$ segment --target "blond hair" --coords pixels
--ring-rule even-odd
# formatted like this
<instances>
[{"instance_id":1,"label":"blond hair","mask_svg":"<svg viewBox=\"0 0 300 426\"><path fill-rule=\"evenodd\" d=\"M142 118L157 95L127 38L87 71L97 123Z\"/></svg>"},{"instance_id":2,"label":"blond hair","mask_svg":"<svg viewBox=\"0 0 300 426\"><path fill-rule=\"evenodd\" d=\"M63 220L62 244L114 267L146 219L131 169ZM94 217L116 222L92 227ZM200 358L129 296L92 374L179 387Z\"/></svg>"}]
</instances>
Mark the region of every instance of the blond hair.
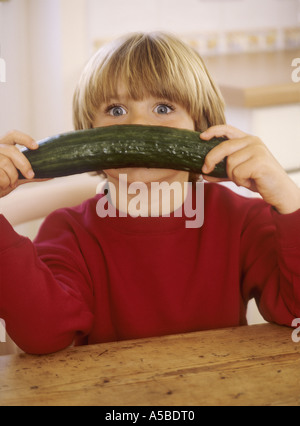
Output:
<instances>
[{"instance_id":1,"label":"blond hair","mask_svg":"<svg viewBox=\"0 0 300 426\"><path fill-rule=\"evenodd\" d=\"M118 39L101 48L91 59L86 66L75 91L73 102L73 122L76 130L92 128L96 113L101 105L108 102L112 98L117 98L117 90L121 81L125 85L129 97L135 100L141 100L148 95L158 98L167 99L184 107L195 123L195 130L202 131L213 125L225 124L224 102L219 90L211 78L201 57L196 51L180 40L172 35L160 32L152 33L134 33Z\"/></svg>"}]
</instances>

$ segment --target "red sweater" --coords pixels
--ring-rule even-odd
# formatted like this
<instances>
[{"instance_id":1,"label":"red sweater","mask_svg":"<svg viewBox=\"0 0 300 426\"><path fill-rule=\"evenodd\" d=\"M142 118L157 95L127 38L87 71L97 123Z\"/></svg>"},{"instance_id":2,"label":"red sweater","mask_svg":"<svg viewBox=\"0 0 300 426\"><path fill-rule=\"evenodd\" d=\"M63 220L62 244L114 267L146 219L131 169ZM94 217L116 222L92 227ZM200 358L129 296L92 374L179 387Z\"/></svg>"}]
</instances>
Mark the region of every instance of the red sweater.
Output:
<instances>
[{"instance_id":1,"label":"red sweater","mask_svg":"<svg viewBox=\"0 0 300 426\"><path fill-rule=\"evenodd\" d=\"M262 200L244 198L217 184L205 184L205 222L200 229L187 229L185 225L186 218L99 218L96 213L97 196L72 209L62 209L51 214L44 223L34 244L28 239L17 235L4 217L0 215L0 317L6 321L7 331L23 350L32 353L48 353L60 350L70 345L74 340L76 344L88 344L224 327L244 325L247 303L252 297L256 298L261 312L266 320L290 326L293 319L300 316L300 210L290 215L280 215Z\"/></svg>"}]
</instances>

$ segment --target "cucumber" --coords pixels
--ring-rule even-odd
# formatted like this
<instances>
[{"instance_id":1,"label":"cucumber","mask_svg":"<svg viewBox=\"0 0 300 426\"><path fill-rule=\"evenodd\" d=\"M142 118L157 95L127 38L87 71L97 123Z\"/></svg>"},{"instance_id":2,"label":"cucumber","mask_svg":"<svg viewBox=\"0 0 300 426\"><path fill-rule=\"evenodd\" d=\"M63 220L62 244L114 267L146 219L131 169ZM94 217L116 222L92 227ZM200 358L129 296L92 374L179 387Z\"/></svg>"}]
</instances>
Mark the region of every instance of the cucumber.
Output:
<instances>
[{"instance_id":1,"label":"cucumber","mask_svg":"<svg viewBox=\"0 0 300 426\"><path fill-rule=\"evenodd\" d=\"M130 125L114 125L112 126L96 128L65 133L40 141L38 150L30 150L26 149L22 151L31 163L36 179L60 177L87 172L121 168L134 167L159 168L181 170L201 174L205 158L209 151L225 139L216 137L210 141L201 141L199 132L174 128L158 126ZM227 177L226 170L226 159L217 165L211 176L222 178ZM20 179L24 179L24 177L20 175Z\"/></svg>"}]
</instances>

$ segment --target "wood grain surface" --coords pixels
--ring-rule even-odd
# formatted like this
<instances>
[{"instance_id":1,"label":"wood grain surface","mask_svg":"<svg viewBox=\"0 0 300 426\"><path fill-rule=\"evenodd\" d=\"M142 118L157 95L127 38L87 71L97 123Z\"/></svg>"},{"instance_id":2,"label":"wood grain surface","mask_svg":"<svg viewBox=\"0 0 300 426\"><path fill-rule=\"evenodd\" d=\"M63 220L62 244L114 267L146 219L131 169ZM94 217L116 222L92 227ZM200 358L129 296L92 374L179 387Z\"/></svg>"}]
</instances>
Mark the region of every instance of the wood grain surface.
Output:
<instances>
[{"instance_id":1,"label":"wood grain surface","mask_svg":"<svg viewBox=\"0 0 300 426\"><path fill-rule=\"evenodd\" d=\"M300 405L300 343L293 343L291 337L292 329L268 324L260 325L200 332L147 339L109 343L67 349L61 352L45 356L34 356L25 354L0 357L0 406L78 405L91 406L185 406L220 405Z\"/></svg>"}]
</instances>

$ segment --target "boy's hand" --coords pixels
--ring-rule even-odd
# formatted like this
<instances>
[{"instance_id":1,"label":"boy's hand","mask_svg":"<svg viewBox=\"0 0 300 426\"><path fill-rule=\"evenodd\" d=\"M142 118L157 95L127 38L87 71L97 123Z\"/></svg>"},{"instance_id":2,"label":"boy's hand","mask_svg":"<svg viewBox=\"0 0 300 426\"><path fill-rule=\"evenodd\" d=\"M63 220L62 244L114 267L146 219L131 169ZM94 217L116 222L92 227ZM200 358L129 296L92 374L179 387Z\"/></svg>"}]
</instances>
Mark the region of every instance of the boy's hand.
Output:
<instances>
[{"instance_id":1,"label":"boy's hand","mask_svg":"<svg viewBox=\"0 0 300 426\"><path fill-rule=\"evenodd\" d=\"M0 138L0 198L8 194L18 186L20 182L18 180L18 169L28 181L34 179L34 173L29 161L26 158L15 145L18 144L22 145L30 149L37 149L38 145L31 137L23 133L16 131L12 131L2 138ZM21 182L26 184L26 180Z\"/></svg>"},{"instance_id":2,"label":"boy's hand","mask_svg":"<svg viewBox=\"0 0 300 426\"><path fill-rule=\"evenodd\" d=\"M221 125L212 127L200 135L202 139L209 140L214 137L226 137L228 139L210 151L207 156L203 168L203 175L212 172L215 166L227 156L227 172L229 180L233 181L236 185L245 187L260 194L265 201L277 209L278 213L285 214L292 213L300 209L300 190L267 148L259 138L247 134L231 126L225 125ZM220 181L222 180L205 176L205 179L209 181Z\"/></svg>"}]
</instances>

